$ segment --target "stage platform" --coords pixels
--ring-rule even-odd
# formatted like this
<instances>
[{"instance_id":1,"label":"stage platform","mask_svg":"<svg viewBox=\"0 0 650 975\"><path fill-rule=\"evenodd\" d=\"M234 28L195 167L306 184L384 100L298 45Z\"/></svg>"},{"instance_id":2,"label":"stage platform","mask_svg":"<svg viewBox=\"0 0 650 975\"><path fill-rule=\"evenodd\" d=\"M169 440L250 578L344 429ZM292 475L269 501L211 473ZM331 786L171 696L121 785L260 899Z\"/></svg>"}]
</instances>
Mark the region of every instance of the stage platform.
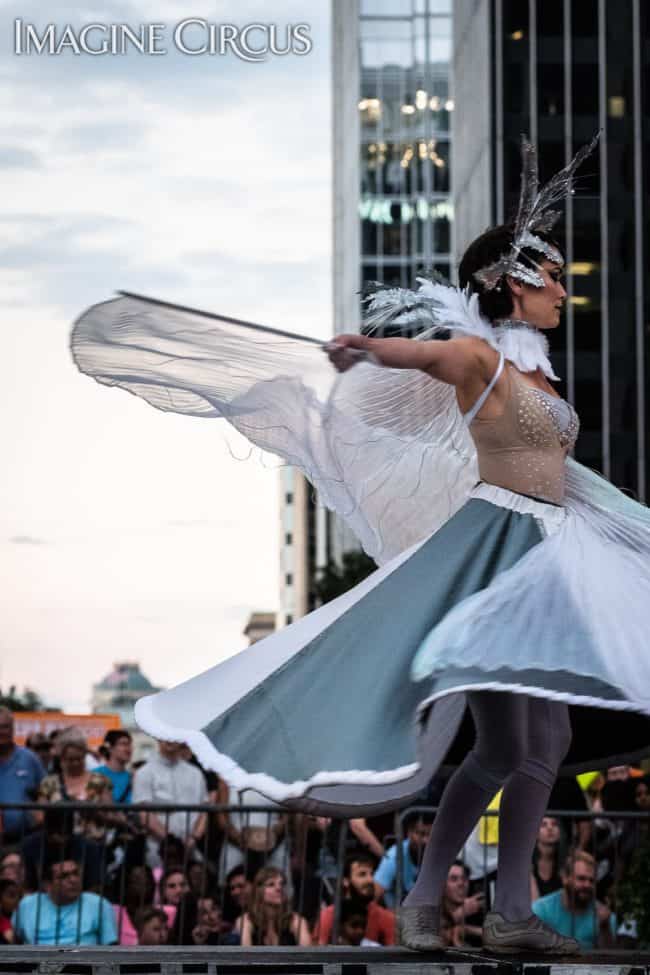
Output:
<instances>
[{"instance_id":1,"label":"stage platform","mask_svg":"<svg viewBox=\"0 0 650 975\"><path fill-rule=\"evenodd\" d=\"M25 946L0 948L0 975L124 975L650 975L650 953L612 951L560 958L532 954L498 958L478 952L467 953L455 949L444 953L420 954L401 949L328 947L318 948L147 948L103 947L51 948Z\"/></svg>"}]
</instances>

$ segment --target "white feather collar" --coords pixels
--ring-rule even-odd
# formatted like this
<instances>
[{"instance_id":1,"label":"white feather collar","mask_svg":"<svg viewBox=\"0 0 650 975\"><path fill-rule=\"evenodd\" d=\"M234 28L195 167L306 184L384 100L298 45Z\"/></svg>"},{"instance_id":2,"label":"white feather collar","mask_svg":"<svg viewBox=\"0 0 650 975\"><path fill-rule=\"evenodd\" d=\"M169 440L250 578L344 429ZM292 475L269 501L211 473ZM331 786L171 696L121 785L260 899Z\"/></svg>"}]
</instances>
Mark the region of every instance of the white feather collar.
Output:
<instances>
[{"instance_id":1,"label":"white feather collar","mask_svg":"<svg viewBox=\"0 0 650 975\"><path fill-rule=\"evenodd\" d=\"M480 313L478 295L467 290L418 278L420 286L417 295L429 302L435 324L428 332L429 336L442 327L461 334L470 334L481 338L497 349L522 372L533 372L540 368L549 379L558 380L554 372L548 355L549 349L548 340L543 332L527 322L513 319L501 321L493 325ZM427 337L425 332L421 337Z\"/></svg>"},{"instance_id":2,"label":"white feather collar","mask_svg":"<svg viewBox=\"0 0 650 975\"><path fill-rule=\"evenodd\" d=\"M539 367L548 378L556 381L560 378L555 374L548 356L549 348L547 337L544 333L533 326L523 321L510 320L493 325L492 329L497 348L503 353L504 357L510 361L522 372L535 372Z\"/></svg>"}]
</instances>

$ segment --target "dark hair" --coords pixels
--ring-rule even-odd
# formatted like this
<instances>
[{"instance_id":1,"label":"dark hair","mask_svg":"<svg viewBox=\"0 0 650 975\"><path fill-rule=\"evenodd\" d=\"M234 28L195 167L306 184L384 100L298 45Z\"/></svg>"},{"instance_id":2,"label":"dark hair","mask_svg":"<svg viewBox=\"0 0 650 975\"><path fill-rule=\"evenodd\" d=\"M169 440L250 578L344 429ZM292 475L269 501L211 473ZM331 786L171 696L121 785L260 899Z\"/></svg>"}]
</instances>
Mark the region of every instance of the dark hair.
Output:
<instances>
[{"instance_id":1,"label":"dark hair","mask_svg":"<svg viewBox=\"0 0 650 975\"><path fill-rule=\"evenodd\" d=\"M0 897L2 897L7 890L11 888L14 888L18 889L19 885L15 880L9 878L0 879Z\"/></svg>"},{"instance_id":2,"label":"dark hair","mask_svg":"<svg viewBox=\"0 0 650 975\"><path fill-rule=\"evenodd\" d=\"M146 906L137 911L134 920L134 925L139 937L145 925L155 918L161 920L164 925L168 926L167 916L162 908L151 906Z\"/></svg>"},{"instance_id":3,"label":"dark hair","mask_svg":"<svg viewBox=\"0 0 650 975\"><path fill-rule=\"evenodd\" d=\"M130 868L126 877L125 892L125 899L131 901L132 905L136 903L138 907L151 906L155 897L156 889L156 883L153 871L149 865L144 863L135 863Z\"/></svg>"},{"instance_id":4,"label":"dark hair","mask_svg":"<svg viewBox=\"0 0 650 975\"><path fill-rule=\"evenodd\" d=\"M352 897L341 900L340 915L340 924L346 923L353 917L360 917L367 923L368 912L367 905L357 898Z\"/></svg>"},{"instance_id":5,"label":"dark hair","mask_svg":"<svg viewBox=\"0 0 650 975\"><path fill-rule=\"evenodd\" d=\"M173 834L167 833L160 841L158 846L160 855L163 861L163 865L166 872L173 870L180 869L180 872L184 872L185 854L185 846L182 840Z\"/></svg>"},{"instance_id":6,"label":"dark hair","mask_svg":"<svg viewBox=\"0 0 650 975\"><path fill-rule=\"evenodd\" d=\"M502 256L508 252L513 242L514 228L513 224L503 224L487 230L473 241L465 252L458 268L459 285L463 288L469 286L471 291L478 294L481 313L491 321L506 318L513 313L512 293L506 285L499 290L486 291L474 276L476 272L495 262ZM521 251L520 256L533 267L545 258L530 247ZM546 233L535 232L540 239L559 249L558 243Z\"/></svg>"},{"instance_id":7,"label":"dark hair","mask_svg":"<svg viewBox=\"0 0 650 975\"><path fill-rule=\"evenodd\" d=\"M246 872L243 863L235 866L227 873L226 878L226 884L229 884L232 879L236 876L241 875L246 879Z\"/></svg>"},{"instance_id":8,"label":"dark hair","mask_svg":"<svg viewBox=\"0 0 650 975\"><path fill-rule=\"evenodd\" d=\"M363 851L349 854L346 858L344 864L343 877L349 879L351 875L352 867L354 863L370 865L374 873L376 865L376 861L373 856Z\"/></svg>"},{"instance_id":9,"label":"dark hair","mask_svg":"<svg viewBox=\"0 0 650 975\"><path fill-rule=\"evenodd\" d=\"M230 892L229 885L234 878L240 876L246 881L246 872L243 864L238 864L230 870L226 876L222 907L223 915L226 921L233 922L241 915L242 911L240 907L235 901Z\"/></svg>"},{"instance_id":10,"label":"dark hair","mask_svg":"<svg viewBox=\"0 0 650 975\"><path fill-rule=\"evenodd\" d=\"M125 729L112 729L107 731L104 738L103 744L111 748L122 738L126 738L130 741L132 741L132 735Z\"/></svg>"},{"instance_id":11,"label":"dark hair","mask_svg":"<svg viewBox=\"0 0 650 975\"><path fill-rule=\"evenodd\" d=\"M81 864L75 857L62 851L60 855L47 858L44 864L42 877L45 882L51 882L53 878L53 868L67 862L74 862L81 873Z\"/></svg>"},{"instance_id":12,"label":"dark hair","mask_svg":"<svg viewBox=\"0 0 650 975\"><path fill-rule=\"evenodd\" d=\"M6 846L0 850L0 869L3 864L5 859L9 856L14 855L18 855L24 863L24 855L20 847L14 846Z\"/></svg>"},{"instance_id":13,"label":"dark hair","mask_svg":"<svg viewBox=\"0 0 650 975\"><path fill-rule=\"evenodd\" d=\"M605 782L601 791L602 808L607 812L629 811L635 808L635 798L637 779L629 778L625 780L614 780Z\"/></svg>"},{"instance_id":14,"label":"dark hair","mask_svg":"<svg viewBox=\"0 0 650 975\"><path fill-rule=\"evenodd\" d=\"M178 905L169 936L169 940L171 944L180 945L193 945L192 932L198 923L198 900L194 894L188 891L182 897Z\"/></svg>"},{"instance_id":15,"label":"dark hair","mask_svg":"<svg viewBox=\"0 0 650 975\"><path fill-rule=\"evenodd\" d=\"M182 864L175 866L170 866L164 870L159 880L159 892L162 898L164 891L164 887L168 879L175 874L181 874L186 879L185 871Z\"/></svg>"},{"instance_id":16,"label":"dark hair","mask_svg":"<svg viewBox=\"0 0 650 975\"><path fill-rule=\"evenodd\" d=\"M470 871L467 865L460 859L455 859L452 863L451 867L458 867L462 868L466 879L469 879L470 875Z\"/></svg>"},{"instance_id":17,"label":"dark hair","mask_svg":"<svg viewBox=\"0 0 650 975\"><path fill-rule=\"evenodd\" d=\"M420 812L416 811L410 813L405 817L404 824L404 829L406 833L421 824L428 825L433 823L435 816L434 812L430 812L426 810Z\"/></svg>"}]
</instances>

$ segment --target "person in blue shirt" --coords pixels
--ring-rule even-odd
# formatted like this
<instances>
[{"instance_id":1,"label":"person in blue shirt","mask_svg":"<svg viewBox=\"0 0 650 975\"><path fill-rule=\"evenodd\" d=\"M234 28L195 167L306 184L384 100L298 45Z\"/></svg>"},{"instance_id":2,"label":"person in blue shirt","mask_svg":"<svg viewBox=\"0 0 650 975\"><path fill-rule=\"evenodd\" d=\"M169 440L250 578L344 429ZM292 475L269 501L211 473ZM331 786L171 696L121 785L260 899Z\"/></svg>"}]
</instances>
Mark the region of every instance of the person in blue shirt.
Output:
<instances>
[{"instance_id":1,"label":"person in blue shirt","mask_svg":"<svg viewBox=\"0 0 650 975\"><path fill-rule=\"evenodd\" d=\"M406 837L402 845L402 895L406 894L413 886L417 877L424 849L430 834L433 817L429 814L414 813L406 822ZM396 907L397 877L397 844L388 849L375 872L374 878L378 896L382 896L387 907L392 909Z\"/></svg>"},{"instance_id":2,"label":"person in blue shirt","mask_svg":"<svg viewBox=\"0 0 650 975\"><path fill-rule=\"evenodd\" d=\"M45 770L41 762L33 752L14 743L14 714L8 709L0 706L0 805L4 803L24 803L36 801L39 784L45 775ZM9 844L21 841L24 833L30 830L33 824L33 818L31 813L18 810L5 810L1 811L3 816L3 844Z\"/></svg>"},{"instance_id":3,"label":"person in blue shirt","mask_svg":"<svg viewBox=\"0 0 650 975\"><path fill-rule=\"evenodd\" d=\"M126 729L113 729L106 733L103 744L108 751L108 757L105 763L94 770L110 778L113 788L113 802L118 803L130 803L132 799L132 776L128 769L132 756L132 737Z\"/></svg>"},{"instance_id":4,"label":"person in blue shirt","mask_svg":"<svg viewBox=\"0 0 650 975\"><path fill-rule=\"evenodd\" d=\"M595 895L596 864L594 858L586 852L576 851L567 858L562 874L562 888L535 901L532 906L534 914L560 934L577 939L583 949L589 950L614 947L617 924L616 917L608 906L596 900Z\"/></svg>"},{"instance_id":5,"label":"person in blue shirt","mask_svg":"<svg viewBox=\"0 0 650 975\"><path fill-rule=\"evenodd\" d=\"M46 862L44 874L44 891L28 895L22 899L12 917L12 925L18 939L25 944L36 945L105 945L117 943L118 937L113 908L110 902L97 894L82 891L81 867L77 861L70 859Z\"/></svg>"}]
</instances>

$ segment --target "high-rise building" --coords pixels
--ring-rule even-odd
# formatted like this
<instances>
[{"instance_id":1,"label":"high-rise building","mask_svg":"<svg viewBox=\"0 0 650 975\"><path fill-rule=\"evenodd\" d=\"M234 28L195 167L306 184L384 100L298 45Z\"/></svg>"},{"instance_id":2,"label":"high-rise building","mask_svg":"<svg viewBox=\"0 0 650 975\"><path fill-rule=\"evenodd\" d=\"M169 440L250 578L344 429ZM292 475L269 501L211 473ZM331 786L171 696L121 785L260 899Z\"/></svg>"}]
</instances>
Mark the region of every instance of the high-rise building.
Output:
<instances>
[{"instance_id":1,"label":"high-rise building","mask_svg":"<svg viewBox=\"0 0 650 975\"><path fill-rule=\"evenodd\" d=\"M484 0L456 0L454 7L455 122L453 166L455 193L457 254L488 225L506 220L516 209L519 187L520 137L523 132L538 144L542 180L557 172L598 129L603 132L598 150L582 167L574 196L567 199L565 218L556 235L566 254L568 300L564 325L551 336L554 366L564 380L564 391L580 413L582 429L576 452L577 459L605 474L618 485L646 500L648 483L646 376L650 311L644 261L649 249L650 178L646 163L650 134L650 7L640 0Z\"/></svg>"},{"instance_id":2,"label":"high-rise building","mask_svg":"<svg viewBox=\"0 0 650 975\"><path fill-rule=\"evenodd\" d=\"M362 311L360 293L363 283L373 281L412 287L419 272L434 268L449 277L451 271L454 235L451 190L451 155L454 102L450 81L452 46L452 0L333 0L332 17L333 113L333 185L334 205L333 274L334 333L359 329ZM327 514L326 542L319 547L335 559L359 544L340 519Z\"/></svg>"},{"instance_id":3,"label":"high-rise building","mask_svg":"<svg viewBox=\"0 0 650 975\"><path fill-rule=\"evenodd\" d=\"M453 99L450 86L452 31L452 0L332 0L333 227L333 297L335 333L360 329L362 309L360 293L364 280L411 286L419 272L435 268L447 275L451 272L453 229L450 170ZM296 472L289 469L281 472L281 605L277 625L282 625L315 607L314 575L330 558L339 563L344 551L358 548L358 541L341 520L323 509L310 485Z\"/></svg>"},{"instance_id":4,"label":"high-rise building","mask_svg":"<svg viewBox=\"0 0 650 975\"><path fill-rule=\"evenodd\" d=\"M419 271L434 267L448 276L451 262L453 217L450 170L453 99L450 87L452 28L452 0L333 0L333 41L334 319L335 333L358 327L360 319L359 290L365 280L411 287Z\"/></svg>"},{"instance_id":5,"label":"high-rise building","mask_svg":"<svg viewBox=\"0 0 650 975\"><path fill-rule=\"evenodd\" d=\"M315 597L313 588L317 564L324 564L325 558L317 559L317 520L325 517L323 506L318 506L314 489L301 472L291 467L287 466L280 469L280 522L279 529L280 551L280 606L276 620L278 628L288 624L315 608ZM325 531L320 531L320 537L325 538Z\"/></svg>"}]
</instances>

